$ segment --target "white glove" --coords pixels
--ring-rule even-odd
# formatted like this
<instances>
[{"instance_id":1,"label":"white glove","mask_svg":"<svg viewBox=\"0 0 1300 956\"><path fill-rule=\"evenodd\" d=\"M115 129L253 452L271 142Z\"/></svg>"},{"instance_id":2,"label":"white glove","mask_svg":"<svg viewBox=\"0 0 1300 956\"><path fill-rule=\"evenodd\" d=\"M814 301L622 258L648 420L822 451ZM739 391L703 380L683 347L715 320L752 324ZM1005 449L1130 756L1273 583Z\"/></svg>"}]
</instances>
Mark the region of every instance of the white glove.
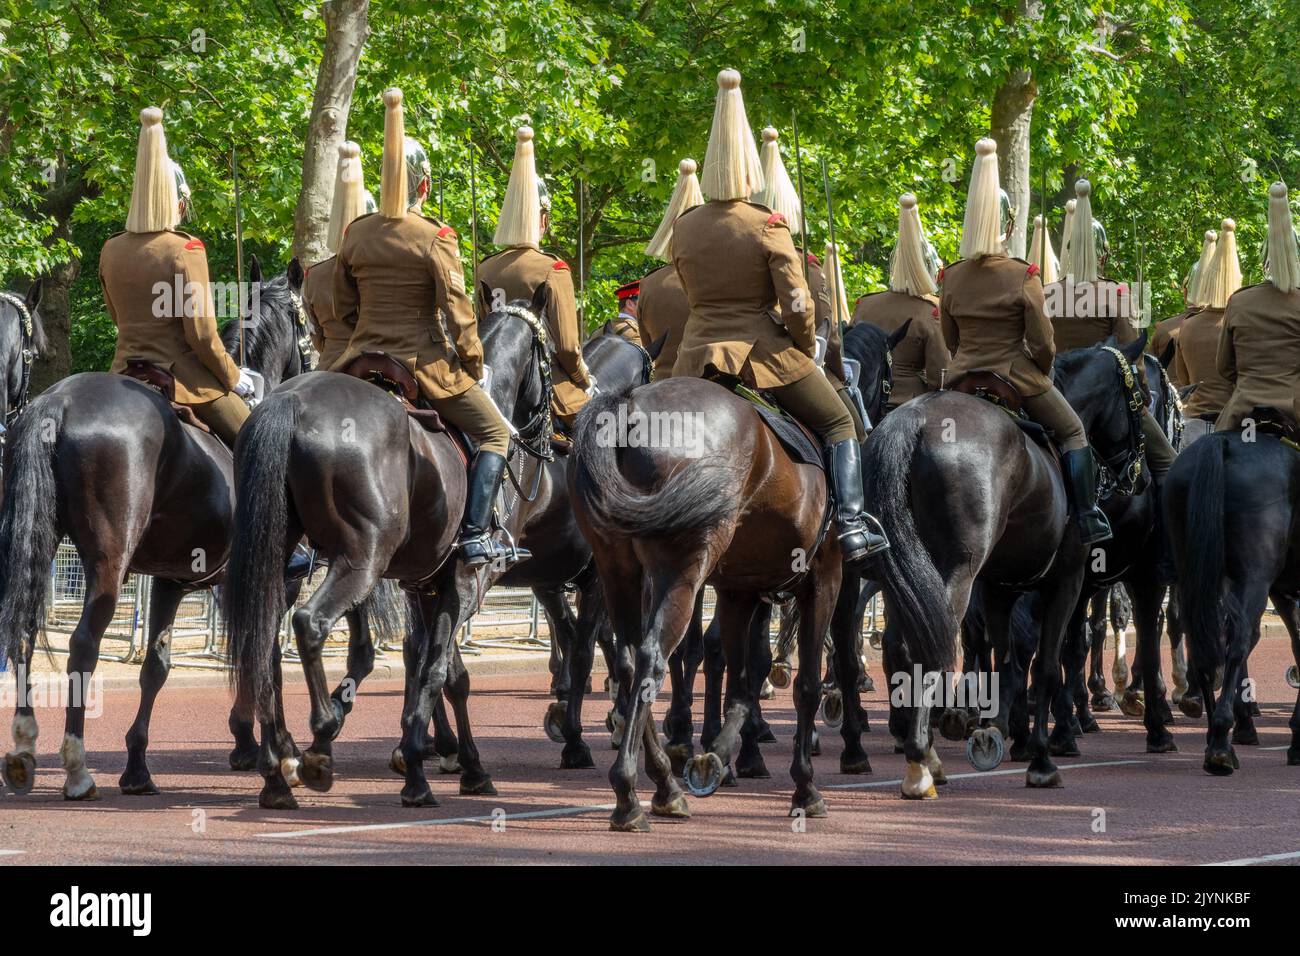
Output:
<instances>
[{"instance_id":1,"label":"white glove","mask_svg":"<svg viewBox=\"0 0 1300 956\"><path fill-rule=\"evenodd\" d=\"M242 398L247 398L253 395L255 391L255 387L252 379L249 375L247 369L241 368L238 381L234 388L235 394Z\"/></svg>"},{"instance_id":2,"label":"white glove","mask_svg":"<svg viewBox=\"0 0 1300 956\"><path fill-rule=\"evenodd\" d=\"M594 397L598 392L596 377L589 372L588 374L589 384L585 392L588 397Z\"/></svg>"}]
</instances>

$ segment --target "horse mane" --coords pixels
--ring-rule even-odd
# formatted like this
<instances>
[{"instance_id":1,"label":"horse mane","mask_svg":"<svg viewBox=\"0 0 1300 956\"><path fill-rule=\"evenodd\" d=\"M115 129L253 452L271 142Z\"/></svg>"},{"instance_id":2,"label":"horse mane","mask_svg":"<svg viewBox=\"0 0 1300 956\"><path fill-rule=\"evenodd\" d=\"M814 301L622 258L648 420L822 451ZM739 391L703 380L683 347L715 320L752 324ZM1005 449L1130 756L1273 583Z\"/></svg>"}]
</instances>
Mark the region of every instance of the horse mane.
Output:
<instances>
[{"instance_id":1,"label":"horse mane","mask_svg":"<svg viewBox=\"0 0 1300 956\"><path fill-rule=\"evenodd\" d=\"M294 300L286 272L259 283L259 295L260 315L246 327L243 335L244 357L242 364L250 368L263 368L270 352L283 343L285 334L291 335L297 323L297 306ZM231 321L221 331L221 339L228 353L238 361L240 344L239 321Z\"/></svg>"},{"instance_id":2,"label":"horse mane","mask_svg":"<svg viewBox=\"0 0 1300 956\"><path fill-rule=\"evenodd\" d=\"M31 347L36 357L46 354L50 348L38 306L30 311L30 315L32 323L32 332ZM18 293L8 293L15 296L19 301L24 301L24 296ZM0 305L8 304L5 299L0 298ZM16 316L20 315L19 310L13 309Z\"/></svg>"},{"instance_id":3,"label":"horse mane","mask_svg":"<svg viewBox=\"0 0 1300 956\"><path fill-rule=\"evenodd\" d=\"M888 350L888 333L879 327L869 322L860 322L848 328L843 337L843 350L852 358L862 361L862 356L878 357Z\"/></svg>"}]
</instances>

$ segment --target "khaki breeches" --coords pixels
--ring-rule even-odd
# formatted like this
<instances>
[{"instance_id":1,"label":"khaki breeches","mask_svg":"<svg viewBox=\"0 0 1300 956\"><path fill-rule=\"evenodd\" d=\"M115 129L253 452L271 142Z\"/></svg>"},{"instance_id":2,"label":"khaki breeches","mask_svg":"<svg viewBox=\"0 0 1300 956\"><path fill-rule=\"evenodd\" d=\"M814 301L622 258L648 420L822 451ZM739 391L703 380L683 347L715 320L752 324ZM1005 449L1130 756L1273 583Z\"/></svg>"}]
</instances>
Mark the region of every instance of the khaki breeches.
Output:
<instances>
[{"instance_id":1,"label":"khaki breeches","mask_svg":"<svg viewBox=\"0 0 1300 956\"><path fill-rule=\"evenodd\" d=\"M195 415L203 422L228 446L233 449L237 435L242 425L250 414L250 408L244 400L232 392L213 401L189 406Z\"/></svg>"},{"instance_id":2,"label":"khaki breeches","mask_svg":"<svg viewBox=\"0 0 1300 956\"><path fill-rule=\"evenodd\" d=\"M430 399L431 403L440 416L457 427L479 445L480 450L506 456L509 450L510 433L508 425L487 394L476 382L469 390L450 398Z\"/></svg>"},{"instance_id":3,"label":"khaki breeches","mask_svg":"<svg viewBox=\"0 0 1300 956\"><path fill-rule=\"evenodd\" d=\"M1025 411L1033 421L1054 433L1054 441L1065 452L1081 449L1087 446L1087 439L1083 425L1075 412L1060 392L1053 387L1039 395L1023 398L1023 406Z\"/></svg>"},{"instance_id":4,"label":"khaki breeches","mask_svg":"<svg viewBox=\"0 0 1300 956\"><path fill-rule=\"evenodd\" d=\"M793 383L768 389L783 408L818 435L822 442L829 445L844 440L856 439L857 435L853 417L831 383L821 371L816 368L811 372Z\"/></svg>"},{"instance_id":5,"label":"khaki breeches","mask_svg":"<svg viewBox=\"0 0 1300 956\"><path fill-rule=\"evenodd\" d=\"M1148 410L1143 409L1142 428L1145 444L1145 452L1149 469L1154 478L1161 481L1172 466L1176 453L1166 436Z\"/></svg>"}]
</instances>

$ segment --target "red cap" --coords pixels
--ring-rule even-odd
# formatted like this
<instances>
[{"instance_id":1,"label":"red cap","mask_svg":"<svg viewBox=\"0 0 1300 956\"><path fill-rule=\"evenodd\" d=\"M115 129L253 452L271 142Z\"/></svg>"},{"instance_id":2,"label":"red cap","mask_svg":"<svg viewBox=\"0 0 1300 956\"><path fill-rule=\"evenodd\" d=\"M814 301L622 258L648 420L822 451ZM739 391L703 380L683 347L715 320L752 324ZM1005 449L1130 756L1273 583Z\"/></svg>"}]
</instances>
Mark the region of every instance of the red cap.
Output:
<instances>
[{"instance_id":1,"label":"red cap","mask_svg":"<svg viewBox=\"0 0 1300 956\"><path fill-rule=\"evenodd\" d=\"M620 305L628 299L639 295L640 280L636 280L619 287L615 291L618 301Z\"/></svg>"}]
</instances>

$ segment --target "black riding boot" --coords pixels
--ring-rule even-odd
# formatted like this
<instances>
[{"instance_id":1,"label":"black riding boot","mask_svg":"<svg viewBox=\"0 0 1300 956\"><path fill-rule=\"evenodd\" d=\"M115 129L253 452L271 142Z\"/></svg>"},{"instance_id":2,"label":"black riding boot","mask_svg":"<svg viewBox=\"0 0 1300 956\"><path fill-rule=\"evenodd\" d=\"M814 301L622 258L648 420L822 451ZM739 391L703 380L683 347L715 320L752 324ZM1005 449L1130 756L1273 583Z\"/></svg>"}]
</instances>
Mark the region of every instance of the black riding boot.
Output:
<instances>
[{"instance_id":1,"label":"black riding boot","mask_svg":"<svg viewBox=\"0 0 1300 956\"><path fill-rule=\"evenodd\" d=\"M852 438L830 445L827 454L832 490L835 500L835 519L840 544L844 559L850 565L859 566L870 557L888 549L890 545L882 530L878 532L872 528L881 528L875 517L865 514L859 443Z\"/></svg>"},{"instance_id":2,"label":"black riding boot","mask_svg":"<svg viewBox=\"0 0 1300 956\"><path fill-rule=\"evenodd\" d=\"M1112 531L1107 518L1097 505L1097 484L1098 478L1095 460L1090 446L1062 454L1062 467L1067 496L1072 511L1078 523L1083 543L1087 545L1110 539Z\"/></svg>"},{"instance_id":3,"label":"black riding boot","mask_svg":"<svg viewBox=\"0 0 1300 956\"><path fill-rule=\"evenodd\" d=\"M314 549L309 548L305 545L300 543L295 548L290 557L286 566L285 575L286 583L307 577L314 567L316 559L316 553Z\"/></svg>"},{"instance_id":4,"label":"black riding boot","mask_svg":"<svg viewBox=\"0 0 1300 956\"><path fill-rule=\"evenodd\" d=\"M490 523L494 501L507 460L495 452L479 451L472 464L469 475L466 507L456 547L467 566L475 567L505 559L507 566L529 556L528 552L518 549L507 549L492 536Z\"/></svg>"}]
</instances>

